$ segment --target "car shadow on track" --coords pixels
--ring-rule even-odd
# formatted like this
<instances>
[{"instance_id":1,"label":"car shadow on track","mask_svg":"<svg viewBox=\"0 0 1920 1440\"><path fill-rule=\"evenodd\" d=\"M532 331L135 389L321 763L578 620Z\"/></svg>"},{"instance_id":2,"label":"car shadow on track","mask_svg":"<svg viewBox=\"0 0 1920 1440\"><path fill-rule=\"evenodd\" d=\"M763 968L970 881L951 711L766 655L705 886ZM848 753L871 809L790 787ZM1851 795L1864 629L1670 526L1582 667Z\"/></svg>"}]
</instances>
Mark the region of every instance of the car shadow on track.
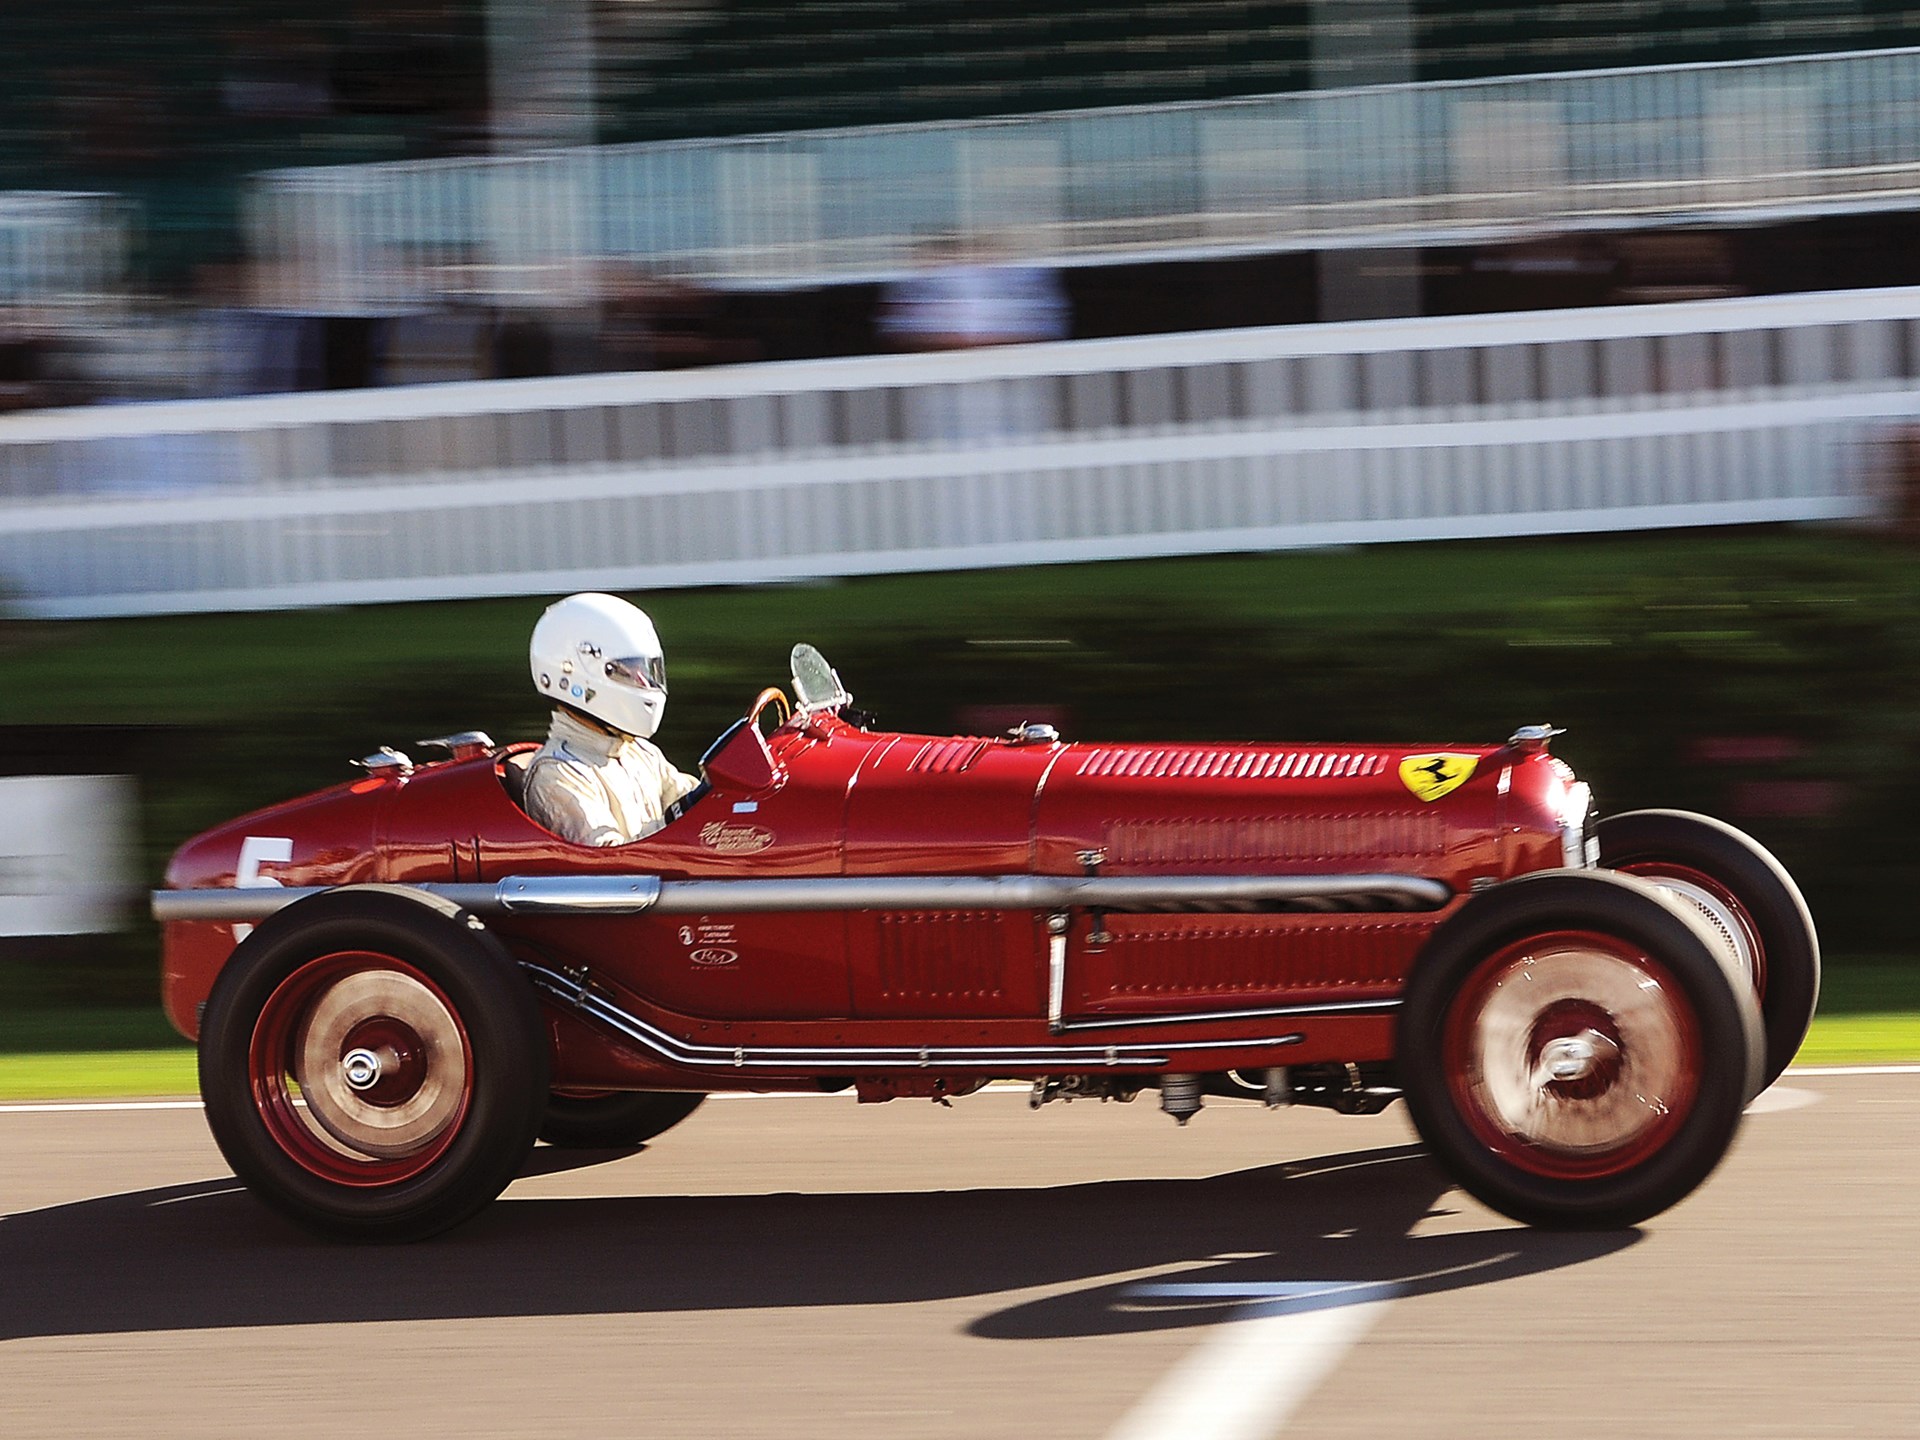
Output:
<instances>
[{"instance_id":1,"label":"car shadow on track","mask_svg":"<svg viewBox=\"0 0 1920 1440\"><path fill-rule=\"evenodd\" d=\"M1638 1231L1560 1235L1507 1227L1433 1235L1409 1234L1448 1191L1447 1182L1417 1146L1398 1146L1190 1179L1122 1180L1034 1189L504 1200L448 1237L409 1247L360 1247L313 1240L271 1215L228 1179L133 1192L7 1217L0 1225L0 1339L270 1325L914 1303L970 1296L1006 1304L968 1327L977 1336L1016 1339L1208 1323L1223 1317L1218 1303L1140 1305L1127 1288L1133 1280L1198 1281L1228 1289L1322 1280L1414 1293L1486 1283L1585 1263L1634 1243ZM545 1164L554 1169L607 1157L560 1152Z\"/></svg>"}]
</instances>

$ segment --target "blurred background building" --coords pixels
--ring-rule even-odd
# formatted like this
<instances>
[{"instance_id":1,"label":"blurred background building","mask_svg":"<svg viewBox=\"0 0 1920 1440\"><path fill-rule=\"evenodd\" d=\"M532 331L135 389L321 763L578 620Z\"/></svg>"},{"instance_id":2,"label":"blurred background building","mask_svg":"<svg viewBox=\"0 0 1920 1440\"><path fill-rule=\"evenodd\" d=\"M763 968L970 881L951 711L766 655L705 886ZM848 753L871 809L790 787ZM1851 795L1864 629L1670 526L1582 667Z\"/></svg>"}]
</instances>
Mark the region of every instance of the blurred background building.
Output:
<instances>
[{"instance_id":1,"label":"blurred background building","mask_svg":"<svg viewBox=\"0 0 1920 1440\"><path fill-rule=\"evenodd\" d=\"M1911 167L1920 151L1919 9L1875 0L1582 0L1516 7L1422 0L1192 0L1179 4L989 0L460 0L137 4L103 0L85 12L28 0L9 7L0 71L0 405L253 393L855 354L886 347L885 295L934 245L988 246L1007 263L1059 268L1074 337L1912 283Z\"/></svg>"}]
</instances>

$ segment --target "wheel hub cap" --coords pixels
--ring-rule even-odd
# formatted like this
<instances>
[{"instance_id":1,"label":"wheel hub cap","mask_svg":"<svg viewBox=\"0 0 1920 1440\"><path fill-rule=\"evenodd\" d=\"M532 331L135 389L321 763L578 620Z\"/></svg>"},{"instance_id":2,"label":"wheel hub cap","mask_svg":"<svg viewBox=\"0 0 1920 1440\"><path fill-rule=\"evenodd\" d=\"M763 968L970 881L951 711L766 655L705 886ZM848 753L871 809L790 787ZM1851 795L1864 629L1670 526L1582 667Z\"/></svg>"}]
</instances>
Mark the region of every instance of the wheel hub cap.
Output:
<instances>
[{"instance_id":1,"label":"wheel hub cap","mask_svg":"<svg viewBox=\"0 0 1920 1440\"><path fill-rule=\"evenodd\" d=\"M1551 1081L1565 1082L1583 1079L1593 1072L1599 1053L1599 1044L1606 1043L1595 1031L1589 1030L1577 1036L1561 1037L1550 1042L1543 1048L1542 1063Z\"/></svg>"},{"instance_id":2,"label":"wheel hub cap","mask_svg":"<svg viewBox=\"0 0 1920 1440\"><path fill-rule=\"evenodd\" d=\"M1468 1080L1479 1110L1500 1133L1536 1151L1584 1162L1630 1149L1662 1123L1690 1089L1677 1002L1648 971L1628 957L1596 949L1570 948L1538 951L1519 958L1489 987L1468 1039Z\"/></svg>"},{"instance_id":3,"label":"wheel hub cap","mask_svg":"<svg viewBox=\"0 0 1920 1440\"><path fill-rule=\"evenodd\" d=\"M343 1060L342 1068L346 1084L355 1091L363 1093L373 1089L379 1082L382 1071L381 1058L373 1052L364 1048L357 1048L349 1051Z\"/></svg>"},{"instance_id":4,"label":"wheel hub cap","mask_svg":"<svg viewBox=\"0 0 1920 1440\"><path fill-rule=\"evenodd\" d=\"M440 999L422 982L395 970L365 970L342 977L318 996L295 1040L292 1071L311 1118L326 1134L350 1152L382 1159L402 1159L430 1145L455 1121L462 1107L469 1059L458 1024Z\"/></svg>"}]
</instances>

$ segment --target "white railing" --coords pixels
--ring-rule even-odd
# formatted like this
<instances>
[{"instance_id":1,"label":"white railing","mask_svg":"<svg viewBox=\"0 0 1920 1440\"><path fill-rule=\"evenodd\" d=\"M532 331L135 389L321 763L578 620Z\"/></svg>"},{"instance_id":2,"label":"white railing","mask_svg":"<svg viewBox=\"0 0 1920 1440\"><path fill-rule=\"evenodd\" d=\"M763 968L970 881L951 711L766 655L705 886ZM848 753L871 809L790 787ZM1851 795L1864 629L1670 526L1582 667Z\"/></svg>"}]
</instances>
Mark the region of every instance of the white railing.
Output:
<instances>
[{"instance_id":1,"label":"white railing","mask_svg":"<svg viewBox=\"0 0 1920 1440\"><path fill-rule=\"evenodd\" d=\"M1873 442L1920 413L1920 288L1493 316L1352 323L686 371L117 407L0 418L0 585L33 614L80 616L663 586L1380 541L1849 517L1870 513Z\"/></svg>"},{"instance_id":2,"label":"white railing","mask_svg":"<svg viewBox=\"0 0 1920 1440\"><path fill-rule=\"evenodd\" d=\"M1015 253L1080 264L1133 256L1451 242L1534 232L1915 206L1920 200L1920 49L1291 93L1206 103L566 150L521 157L442 160L279 171L257 178L250 209L253 238L300 305L362 309L403 302L438 283L536 296L584 286L587 260L635 257L659 272L736 285L804 284L898 273L918 238L940 234L980 235Z\"/></svg>"}]
</instances>

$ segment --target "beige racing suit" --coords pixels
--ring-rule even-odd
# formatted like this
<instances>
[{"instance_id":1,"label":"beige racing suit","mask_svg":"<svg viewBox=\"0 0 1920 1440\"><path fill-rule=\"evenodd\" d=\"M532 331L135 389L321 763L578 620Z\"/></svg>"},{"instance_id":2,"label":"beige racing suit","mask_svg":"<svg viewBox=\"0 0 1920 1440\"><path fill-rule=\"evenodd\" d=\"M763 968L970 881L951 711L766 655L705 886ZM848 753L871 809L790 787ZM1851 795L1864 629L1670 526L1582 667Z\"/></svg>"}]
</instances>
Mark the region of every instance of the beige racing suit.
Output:
<instances>
[{"instance_id":1,"label":"beige racing suit","mask_svg":"<svg viewBox=\"0 0 1920 1440\"><path fill-rule=\"evenodd\" d=\"M532 818L552 832L577 844L600 846L624 844L650 834L664 825L666 808L697 787L697 778L674 768L657 747L643 739L606 733L561 710L555 712L547 741L528 766L525 805Z\"/></svg>"}]
</instances>

